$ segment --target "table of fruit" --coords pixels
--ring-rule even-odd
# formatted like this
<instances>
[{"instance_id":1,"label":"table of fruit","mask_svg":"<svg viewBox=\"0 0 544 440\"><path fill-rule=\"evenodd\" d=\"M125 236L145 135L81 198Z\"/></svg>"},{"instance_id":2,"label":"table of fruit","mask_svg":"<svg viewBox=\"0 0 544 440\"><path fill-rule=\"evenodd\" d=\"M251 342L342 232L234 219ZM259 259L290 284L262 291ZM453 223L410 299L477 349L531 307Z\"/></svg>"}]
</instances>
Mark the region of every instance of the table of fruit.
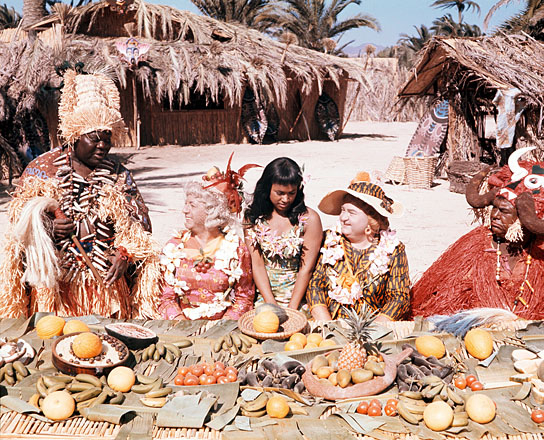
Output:
<instances>
[{"instance_id":1,"label":"table of fruit","mask_svg":"<svg viewBox=\"0 0 544 440\"><path fill-rule=\"evenodd\" d=\"M147 439L157 438L244 439L303 439L402 438L427 439L501 437L544 440L544 321L518 321L459 330L457 335L440 331L427 320L375 324L368 315L322 324L308 322L302 313L261 306L236 321L121 321L94 316L66 318L40 312L28 319L0 319L0 439Z\"/></svg>"}]
</instances>

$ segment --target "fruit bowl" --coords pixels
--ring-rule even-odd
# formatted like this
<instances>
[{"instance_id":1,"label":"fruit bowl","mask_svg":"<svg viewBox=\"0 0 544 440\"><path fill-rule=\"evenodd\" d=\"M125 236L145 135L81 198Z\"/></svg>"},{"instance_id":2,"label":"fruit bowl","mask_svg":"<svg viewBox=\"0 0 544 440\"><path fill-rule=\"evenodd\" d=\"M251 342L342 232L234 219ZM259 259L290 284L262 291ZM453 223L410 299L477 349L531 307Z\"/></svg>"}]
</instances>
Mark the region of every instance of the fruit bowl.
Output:
<instances>
[{"instance_id":1,"label":"fruit bowl","mask_svg":"<svg viewBox=\"0 0 544 440\"><path fill-rule=\"evenodd\" d=\"M108 334L118 339L126 344L129 349L139 349L147 347L158 340L156 333L145 327L136 324L125 322L119 322L105 325L105 329Z\"/></svg>"},{"instance_id":2,"label":"fruit bowl","mask_svg":"<svg viewBox=\"0 0 544 440\"><path fill-rule=\"evenodd\" d=\"M241 316L238 322L238 326L241 332L248 335L261 340L271 339L278 340L285 340L295 333L302 331L307 326L307 319L303 312L287 308L283 310L288 314L288 318L280 327L280 331L273 333L256 332L253 326L253 319L256 313L255 309L250 310Z\"/></svg>"},{"instance_id":3,"label":"fruit bowl","mask_svg":"<svg viewBox=\"0 0 544 440\"><path fill-rule=\"evenodd\" d=\"M312 362L308 363L306 370L302 377L305 386L308 392L314 396L331 400L355 398L379 394L393 383L396 377L398 365L414 351L410 347L395 356L386 355L382 353L381 354L385 363L384 376L376 376L369 381L353 385L343 388L337 385L327 384L320 381L312 372Z\"/></svg>"},{"instance_id":4,"label":"fruit bowl","mask_svg":"<svg viewBox=\"0 0 544 440\"><path fill-rule=\"evenodd\" d=\"M88 359L79 359L73 352L71 346L74 338L83 332L79 332L62 336L55 340L52 347L52 360L53 364L58 370L68 374L73 374L86 373L94 375L99 375L107 373L117 366L122 365L129 359L129 350L125 344L112 336L105 334L97 334L102 341L102 351L98 356Z\"/></svg>"}]
</instances>

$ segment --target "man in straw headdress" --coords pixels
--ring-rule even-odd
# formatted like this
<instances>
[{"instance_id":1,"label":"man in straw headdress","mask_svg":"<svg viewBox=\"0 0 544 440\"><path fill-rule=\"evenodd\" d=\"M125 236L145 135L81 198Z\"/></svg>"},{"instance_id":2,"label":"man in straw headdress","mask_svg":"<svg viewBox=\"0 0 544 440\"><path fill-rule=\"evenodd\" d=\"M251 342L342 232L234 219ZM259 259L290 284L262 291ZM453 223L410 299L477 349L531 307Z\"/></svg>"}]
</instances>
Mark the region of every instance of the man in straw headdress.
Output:
<instances>
[{"instance_id":1,"label":"man in straw headdress","mask_svg":"<svg viewBox=\"0 0 544 440\"><path fill-rule=\"evenodd\" d=\"M377 321L401 320L409 310L409 293L410 285L408 265L404 246L393 231L389 227L389 218L402 216L404 209L402 205L388 197L380 186L370 182L368 173L359 173L347 189L341 189L328 193L317 206L324 214L339 215L339 224L336 229L326 231L325 240L315 269L307 289L307 299L312 316L317 320L322 321L346 317L346 310L351 309L359 313L366 307L378 314Z\"/></svg>"},{"instance_id":2,"label":"man in straw headdress","mask_svg":"<svg viewBox=\"0 0 544 440\"><path fill-rule=\"evenodd\" d=\"M452 314L462 310L483 307L501 308L527 319L544 319L544 162L519 161L520 156L533 148L522 148L513 153L504 167L488 176L487 183L483 182L489 173L487 169L477 174L467 186L466 195L467 202L484 217L484 225L476 228L451 245L444 253L423 275L412 289L412 315ZM480 194L480 187L488 187Z\"/></svg>"},{"instance_id":3,"label":"man in straw headdress","mask_svg":"<svg viewBox=\"0 0 544 440\"><path fill-rule=\"evenodd\" d=\"M158 257L153 250L148 211L129 171L108 158L107 154L123 130L118 90L113 81L102 74L83 75L69 69L65 74L59 109L59 130L65 145L39 156L27 166L9 207L9 228L4 262L0 270L0 315L9 317L26 316L38 311L51 311L63 316L94 314L119 318L143 317L156 318L160 291L157 281L160 275Z\"/></svg>"}]
</instances>

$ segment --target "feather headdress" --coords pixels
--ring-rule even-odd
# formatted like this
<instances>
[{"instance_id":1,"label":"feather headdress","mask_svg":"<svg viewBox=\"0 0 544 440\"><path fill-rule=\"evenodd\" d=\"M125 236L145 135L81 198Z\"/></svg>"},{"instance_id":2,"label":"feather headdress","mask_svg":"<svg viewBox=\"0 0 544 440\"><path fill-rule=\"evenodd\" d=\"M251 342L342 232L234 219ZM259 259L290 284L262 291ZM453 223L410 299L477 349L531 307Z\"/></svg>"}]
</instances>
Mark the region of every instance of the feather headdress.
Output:
<instances>
[{"instance_id":1,"label":"feather headdress","mask_svg":"<svg viewBox=\"0 0 544 440\"><path fill-rule=\"evenodd\" d=\"M450 316L444 315L433 315L428 318L435 326L436 331L440 331L454 334L456 336L464 337L467 332L474 327L499 323L504 322L513 321L518 319L517 315L507 310L499 308L476 308L474 309L462 311Z\"/></svg>"}]
</instances>

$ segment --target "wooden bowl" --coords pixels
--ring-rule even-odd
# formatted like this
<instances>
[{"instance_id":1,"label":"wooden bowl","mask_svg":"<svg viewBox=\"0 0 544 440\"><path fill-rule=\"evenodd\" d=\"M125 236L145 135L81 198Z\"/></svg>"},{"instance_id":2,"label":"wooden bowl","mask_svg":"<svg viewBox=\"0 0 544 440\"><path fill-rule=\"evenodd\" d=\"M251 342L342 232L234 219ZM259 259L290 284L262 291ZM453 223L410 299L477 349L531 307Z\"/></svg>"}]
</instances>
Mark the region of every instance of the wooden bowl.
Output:
<instances>
[{"instance_id":1,"label":"wooden bowl","mask_svg":"<svg viewBox=\"0 0 544 440\"><path fill-rule=\"evenodd\" d=\"M313 375L311 368L311 363L307 364L305 372L302 377L306 390L312 395L318 397L322 397L329 400L333 400L355 398L379 394L393 383L397 374L397 366L406 358L412 354L412 348L408 348L394 356L389 356L381 353L385 363L384 376L376 376L372 379L366 382L349 386L345 388L338 386L323 384L317 377Z\"/></svg>"},{"instance_id":2,"label":"wooden bowl","mask_svg":"<svg viewBox=\"0 0 544 440\"><path fill-rule=\"evenodd\" d=\"M255 331L253 325L253 319L255 315L255 309L250 310L242 315L239 319L238 326L241 332L257 339L263 340L267 339L282 340L288 339L292 334L302 331L307 324L307 319L303 312L287 308L285 310L289 318L279 327L284 331L273 333L264 333Z\"/></svg>"},{"instance_id":3,"label":"wooden bowl","mask_svg":"<svg viewBox=\"0 0 544 440\"><path fill-rule=\"evenodd\" d=\"M157 334L148 328L133 323L125 322L118 322L105 325L105 329L108 334L118 339L126 344L128 348L135 350L145 348L158 340Z\"/></svg>"},{"instance_id":4,"label":"wooden bowl","mask_svg":"<svg viewBox=\"0 0 544 440\"><path fill-rule=\"evenodd\" d=\"M58 370L68 374L88 373L96 376L109 373L115 367L125 364L129 357L130 352L125 344L112 336L105 334L96 334L102 339L103 347L103 353L110 353L115 360L108 364L105 359L101 360L84 360L79 359L71 353L70 345L73 338L83 332L79 332L62 336L55 340L52 346L52 360L53 364Z\"/></svg>"}]
</instances>

